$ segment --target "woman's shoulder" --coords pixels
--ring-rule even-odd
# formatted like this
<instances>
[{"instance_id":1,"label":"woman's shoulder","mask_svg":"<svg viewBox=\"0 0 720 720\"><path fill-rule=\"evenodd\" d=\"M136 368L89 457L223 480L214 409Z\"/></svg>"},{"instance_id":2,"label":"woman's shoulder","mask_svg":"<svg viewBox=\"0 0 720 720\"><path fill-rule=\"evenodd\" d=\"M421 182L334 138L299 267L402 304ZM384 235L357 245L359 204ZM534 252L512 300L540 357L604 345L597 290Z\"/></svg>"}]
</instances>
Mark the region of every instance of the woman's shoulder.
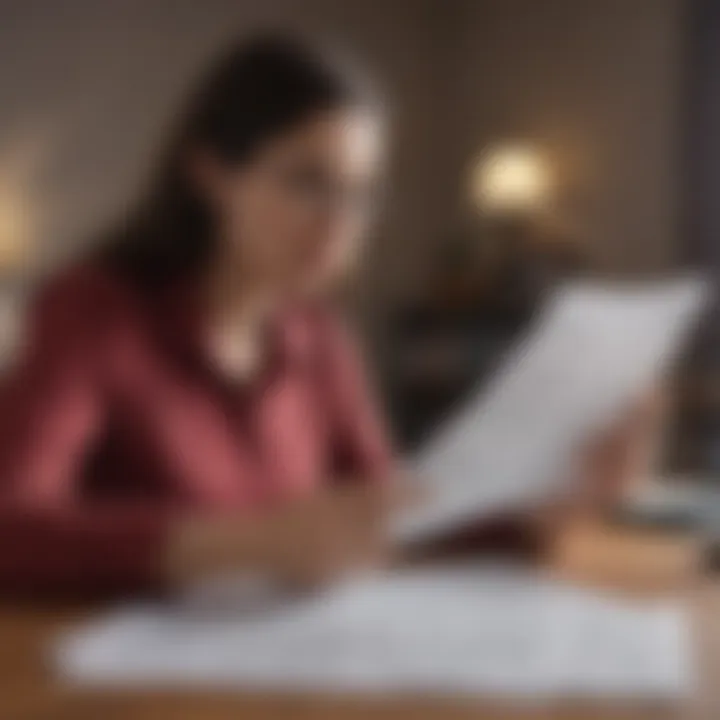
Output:
<instances>
[{"instance_id":1,"label":"woman's shoulder","mask_svg":"<svg viewBox=\"0 0 720 720\"><path fill-rule=\"evenodd\" d=\"M131 317L139 307L138 299L130 286L112 272L95 263L78 263L58 271L44 280L33 293L28 310L28 321L37 328L56 328L59 332L75 333L82 330L89 332L106 331L122 320Z\"/></svg>"}]
</instances>

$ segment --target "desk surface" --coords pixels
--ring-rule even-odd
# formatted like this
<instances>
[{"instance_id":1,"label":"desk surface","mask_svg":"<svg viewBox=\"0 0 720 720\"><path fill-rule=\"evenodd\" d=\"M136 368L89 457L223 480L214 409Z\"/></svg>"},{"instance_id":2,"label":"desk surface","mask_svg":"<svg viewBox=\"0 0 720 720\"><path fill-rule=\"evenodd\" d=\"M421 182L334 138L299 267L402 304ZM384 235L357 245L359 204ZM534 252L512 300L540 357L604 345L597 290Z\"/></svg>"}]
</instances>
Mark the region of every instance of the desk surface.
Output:
<instances>
[{"instance_id":1,"label":"desk surface","mask_svg":"<svg viewBox=\"0 0 720 720\"><path fill-rule=\"evenodd\" d=\"M715 720L720 717L720 582L697 581L680 590L690 605L694 623L696 659L701 683L688 707L669 707L651 703L635 707L570 705L560 702L542 708L526 709L493 705L481 699L471 700L416 698L370 699L366 698L206 693L185 691L145 693L84 691L68 689L53 681L42 660L50 639L60 630L85 617L93 609L52 610L11 606L0 608L0 719L10 720L237 720L244 718L255 720L353 720L371 717L375 720L522 720L532 718L538 720L661 720L668 718L695 720Z\"/></svg>"}]
</instances>

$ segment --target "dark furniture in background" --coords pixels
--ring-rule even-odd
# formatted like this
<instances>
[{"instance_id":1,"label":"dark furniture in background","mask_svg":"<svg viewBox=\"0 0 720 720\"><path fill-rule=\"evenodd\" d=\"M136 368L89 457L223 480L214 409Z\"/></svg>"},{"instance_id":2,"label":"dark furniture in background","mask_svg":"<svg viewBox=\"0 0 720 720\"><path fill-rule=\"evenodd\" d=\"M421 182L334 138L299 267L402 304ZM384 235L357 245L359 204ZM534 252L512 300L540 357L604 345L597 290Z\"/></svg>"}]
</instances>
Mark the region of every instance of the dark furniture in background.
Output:
<instances>
[{"instance_id":1,"label":"dark furniture in background","mask_svg":"<svg viewBox=\"0 0 720 720\"><path fill-rule=\"evenodd\" d=\"M686 48L683 87L684 136L680 172L684 197L682 219L679 234L682 240L679 262L684 266L702 271L720 290L720 155L720 0L690 0L686 5ZM677 396L678 405L677 446L673 455L673 465L682 471L712 478L720 476L720 292L698 331L695 344L688 361L682 369Z\"/></svg>"},{"instance_id":2,"label":"dark furniture in background","mask_svg":"<svg viewBox=\"0 0 720 720\"><path fill-rule=\"evenodd\" d=\"M400 310L394 322L394 349L389 370L390 396L390 410L400 445L408 449L416 447L459 400L466 396L473 387L487 377L503 353L510 345L523 323L520 318L496 316L481 305L455 309L439 307L428 301Z\"/></svg>"},{"instance_id":3,"label":"dark furniture in background","mask_svg":"<svg viewBox=\"0 0 720 720\"><path fill-rule=\"evenodd\" d=\"M578 272L586 263L576 244L531 230L526 225L504 224L493 229L499 251L489 257L475 251L484 238L467 237L464 244L449 245L441 255L423 293L396 313L391 326L391 350L385 373L390 413L400 447L407 450L417 447L459 401L467 397L469 392L486 381L531 321L545 293L560 280Z\"/></svg>"}]
</instances>

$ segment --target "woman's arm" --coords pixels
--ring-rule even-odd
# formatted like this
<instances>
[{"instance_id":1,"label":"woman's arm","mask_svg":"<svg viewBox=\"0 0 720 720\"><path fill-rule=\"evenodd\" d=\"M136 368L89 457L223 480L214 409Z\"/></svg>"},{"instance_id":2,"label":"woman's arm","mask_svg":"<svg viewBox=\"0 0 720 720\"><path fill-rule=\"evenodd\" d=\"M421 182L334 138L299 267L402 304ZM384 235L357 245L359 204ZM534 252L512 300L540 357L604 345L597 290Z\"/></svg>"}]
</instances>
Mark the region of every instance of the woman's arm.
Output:
<instances>
[{"instance_id":1,"label":"woman's arm","mask_svg":"<svg viewBox=\"0 0 720 720\"><path fill-rule=\"evenodd\" d=\"M167 522L156 507L94 507L80 496L78 481L84 459L103 429L105 409L101 377L102 328L94 323L93 315L101 309L93 295L89 297L85 287L73 283L45 294L34 307L29 317L25 347L16 367L4 378L0 399L0 588L4 593L58 591L131 590L154 586L160 579L160 560Z\"/></svg>"},{"instance_id":2,"label":"woman's arm","mask_svg":"<svg viewBox=\"0 0 720 720\"><path fill-rule=\"evenodd\" d=\"M103 317L97 324L88 318L103 305L71 292L49 295L33 311L26 350L18 367L6 378L0 397L0 593L45 594L132 593L189 583L217 574L247 571L266 573L293 583L316 583L357 564L373 561L381 551L385 516L394 502L392 489L383 485L353 484L328 490L305 502L259 514L195 515L191 509L181 515L166 507L142 502L132 505L91 503L80 495L78 484L84 457L104 430L106 406L103 376L102 335ZM391 457L351 349L341 341L333 344L328 354L333 370L325 379L332 388L334 436L347 473L374 478L386 474Z\"/></svg>"}]
</instances>

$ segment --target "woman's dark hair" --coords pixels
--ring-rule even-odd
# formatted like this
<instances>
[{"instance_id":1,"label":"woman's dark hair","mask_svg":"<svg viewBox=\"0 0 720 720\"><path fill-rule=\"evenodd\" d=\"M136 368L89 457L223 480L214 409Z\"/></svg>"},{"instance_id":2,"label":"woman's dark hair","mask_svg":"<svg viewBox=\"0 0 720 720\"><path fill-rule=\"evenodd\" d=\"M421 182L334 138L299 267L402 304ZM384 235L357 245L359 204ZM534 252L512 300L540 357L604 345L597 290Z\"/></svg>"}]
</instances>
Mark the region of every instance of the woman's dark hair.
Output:
<instances>
[{"instance_id":1,"label":"woman's dark hair","mask_svg":"<svg viewBox=\"0 0 720 720\"><path fill-rule=\"evenodd\" d=\"M120 231L116 231L102 251L102 261L146 290L161 288L170 282L203 271L215 251L211 213L189 181L185 168L189 148L201 147L222 161L236 165L248 162L264 144L319 112L353 106L366 107L374 102L364 79L295 38L282 35L267 35L236 44L201 81L146 198Z\"/></svg>"}]
</instances>

